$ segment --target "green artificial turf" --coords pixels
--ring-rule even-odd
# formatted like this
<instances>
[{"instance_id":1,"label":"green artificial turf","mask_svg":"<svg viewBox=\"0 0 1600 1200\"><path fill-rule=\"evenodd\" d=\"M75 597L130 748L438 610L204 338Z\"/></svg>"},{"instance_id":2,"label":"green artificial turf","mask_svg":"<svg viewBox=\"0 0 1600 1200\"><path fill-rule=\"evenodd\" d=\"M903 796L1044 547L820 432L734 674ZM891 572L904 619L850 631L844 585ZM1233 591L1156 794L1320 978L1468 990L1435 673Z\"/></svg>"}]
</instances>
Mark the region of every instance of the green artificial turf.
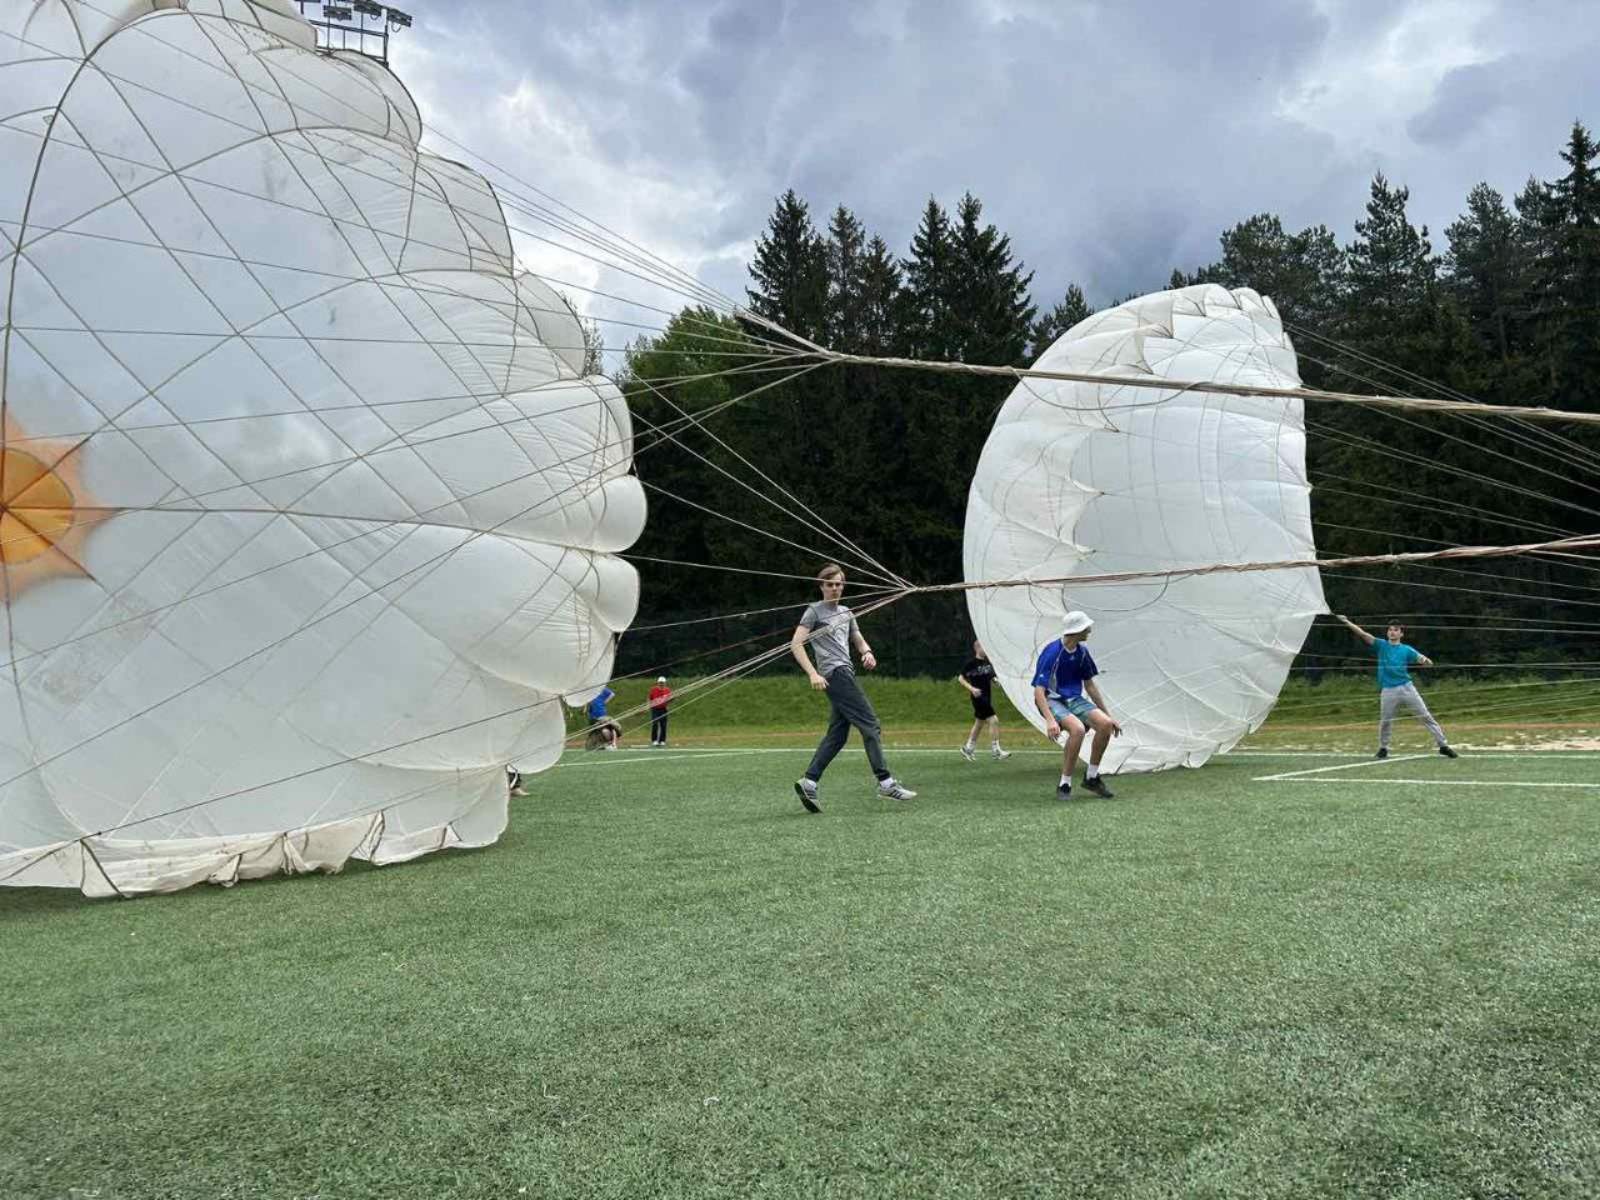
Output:
<instances>
[{"instance_id":1,"label":"green artificial turf","mask_svg":"<svg viewBox=\"0 0 1600 1200\"><path fill-rule=\"evenodd\" d=\"M1199 769L1117 779L1118 799L1054 801L1056 758L1016 732L1017 755L1001 764L890 743L891 763L920 796L906 805L876 799L859 751L845 753L824 779L822 816L804 815L789 788L808 750L579 753L533 782L499 845L395 866L109 903L44 891L0 893L0 959L6 1074L0 1117L0 1194L8 1198L685 1196L1594 1197L1600 1185L1600 908L1596 754L1433 756L1413 724L1390 762L1321 755L1235 755Z\"/></svg>"}]
</instances>

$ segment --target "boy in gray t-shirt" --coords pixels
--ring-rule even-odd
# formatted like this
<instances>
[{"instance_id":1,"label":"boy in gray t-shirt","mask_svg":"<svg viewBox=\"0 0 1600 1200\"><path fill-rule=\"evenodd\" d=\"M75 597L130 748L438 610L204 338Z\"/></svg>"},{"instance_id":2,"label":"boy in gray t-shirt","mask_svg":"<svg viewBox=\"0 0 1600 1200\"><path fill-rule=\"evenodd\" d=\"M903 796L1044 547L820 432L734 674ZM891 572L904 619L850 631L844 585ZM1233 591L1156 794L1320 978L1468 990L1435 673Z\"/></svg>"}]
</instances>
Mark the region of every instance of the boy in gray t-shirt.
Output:
<instances>
[{"instance_id":1,"label":"boy in gray t-shirt","mask_svg":"<svg viewBox=\"0 0 1600 1200\"><path fill-rule=\"evenodd\" d=\"M840 603L845 581L844 570L831 562L818 573L822 599L806 608L790 640L791 653L807 675L814 690L825 691L830 707L830 722L804 776L795 783L795 791L807 812L820 812L818 783L823 772L845 743L852 725L859 731L881 796L904 801L917 795L899 784L887 768L881 748L881 726L871 704L855 679L851 656L852 645L859 652L864 669L876 669L876 660L849 608ZM817 661L814 668L805 647L813 645Z\"/></svg>"}]
</instances>

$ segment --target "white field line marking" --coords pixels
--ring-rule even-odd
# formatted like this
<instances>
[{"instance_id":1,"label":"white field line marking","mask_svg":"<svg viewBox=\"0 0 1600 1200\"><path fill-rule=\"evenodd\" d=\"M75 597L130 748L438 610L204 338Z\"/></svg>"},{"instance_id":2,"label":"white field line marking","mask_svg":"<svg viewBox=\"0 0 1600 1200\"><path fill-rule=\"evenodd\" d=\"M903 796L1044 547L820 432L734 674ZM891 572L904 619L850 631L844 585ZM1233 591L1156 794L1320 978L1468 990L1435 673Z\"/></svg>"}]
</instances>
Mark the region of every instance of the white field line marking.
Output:
<instances>
[{"instance_id":1,"label":"white field line marking","mask_svg":"<svg viewBox=\"0 0 1600 1200\"><path fill-rule=\"evenodd\" d=\"M1347 770L1368 766L1416 760L1433 756L1419 753L1409 755L1399 756L1381 760L1365 757L1354 762L1278 774L1255 778L1252 782L1283 781L1300 777Z\"/></svg>"},{"instance_id":2,"label":"white field line marking","mask_svg":"<svg viewBox=\"0 0 1600 1200\"><path fill-rule=\"evenodd\" d=\"M611 758L607 757L575 762L559 762L557 767L595 767L605 765L616 766L649 762L660 762L678 760L698 759L727 755L737 755L763 751L732 749L720 751L702 751L695 754L681 753L657 754L636 751L626 757Z\"/></svg>"},{"instance_id":3,"label":"white field line marking","mask_svg":"<svg viewBox=\"0 0 1600 1200\"><path fill-rule=\"evenodd\" d=\"M1429 779L1383 777L1375 779L1362 779L1360 783L1390 785L1403 784L1446 787L1544 788L1565 788L1600 789L1600 783L1555 782L1541 783L1529 782ZM1309 784L1340 784L1346 781L1323 778L1304 778L1278 777L1279 781Z\"/></svg>"}]
</instances>

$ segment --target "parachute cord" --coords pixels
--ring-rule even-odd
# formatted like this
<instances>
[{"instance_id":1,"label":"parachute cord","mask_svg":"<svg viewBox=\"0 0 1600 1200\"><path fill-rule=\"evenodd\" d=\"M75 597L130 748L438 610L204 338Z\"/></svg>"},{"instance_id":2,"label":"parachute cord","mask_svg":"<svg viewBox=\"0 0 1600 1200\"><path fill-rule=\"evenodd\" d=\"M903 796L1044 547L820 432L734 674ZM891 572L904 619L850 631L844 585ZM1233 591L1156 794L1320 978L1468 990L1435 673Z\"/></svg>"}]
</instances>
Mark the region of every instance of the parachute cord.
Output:
<instances>
[{"instance_id":1,"label":"parachute cord","mask_svg":"<svg viewBox=\"0 0 1600 1200\"><path fill-rule=\"evenodd\" d=\"M1291 400L1307 400L1439 413L1461 413L1545 422L1600 425L1600 412L1565 411L1543 407L1495 405L1464 401L1338 392L1317 389L1268 387L1235 382L1188 381L1105 373L1071 372L1046 369L861 355L819 348L811 356L825 362L1021 380L1041 379L1168 392L1185 392ZM1101 405L1104 412L1134 405Z\"/></svg>"},{"instance_id":2,"label":"parachute cord","mask_svg":"<svg viewBox=\"0 0 1600 1200\"><path fill-rule=\"evenodd\" d=\"M1295 559L1248 563L1224 563L1174 569L1064 576L1035 579L1009 579L913 586L907 593L928 593L985 590L1077 584L1115 583L1164 578L1179 579L1217 574L1302 569L1321 569L1463 559L1477 559L1600 549L1600 534L1587 534L1544 542L1504 546L1455 546L1436 551L1354 556L1325 559Z\"/></svg>"}]
</instances>

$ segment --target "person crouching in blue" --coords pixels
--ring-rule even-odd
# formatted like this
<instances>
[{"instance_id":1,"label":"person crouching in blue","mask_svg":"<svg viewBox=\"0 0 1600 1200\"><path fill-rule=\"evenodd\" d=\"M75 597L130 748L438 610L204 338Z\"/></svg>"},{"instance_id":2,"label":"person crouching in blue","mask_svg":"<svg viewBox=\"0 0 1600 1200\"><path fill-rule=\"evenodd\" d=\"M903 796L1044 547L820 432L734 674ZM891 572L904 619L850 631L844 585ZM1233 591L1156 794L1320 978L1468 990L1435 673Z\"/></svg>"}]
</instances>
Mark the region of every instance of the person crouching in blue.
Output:
<instances>
[{"instance_id":1,"label":"person crouching in blue","mask_svg":"<svg viewBox=\"0 0 1600 1200\"><path fill-rule=\"evenodd\" d=\"M1057 799L1071 799L1072 780L1083 738L1090 727L1095 732L1084 782L1085 790L1109 800L1114 794L1099 773L1099 765L1112 737L1121 734L1121 726L1106 712L1106 704L1094 680L1099 671L1085 643L1093 627L1090 617L1080 610L1065 614L1062 635L1040 649L1033 681L1035 703L1045 722L1046 736L1064 746Z\"/></svg>"}]
</instances>

